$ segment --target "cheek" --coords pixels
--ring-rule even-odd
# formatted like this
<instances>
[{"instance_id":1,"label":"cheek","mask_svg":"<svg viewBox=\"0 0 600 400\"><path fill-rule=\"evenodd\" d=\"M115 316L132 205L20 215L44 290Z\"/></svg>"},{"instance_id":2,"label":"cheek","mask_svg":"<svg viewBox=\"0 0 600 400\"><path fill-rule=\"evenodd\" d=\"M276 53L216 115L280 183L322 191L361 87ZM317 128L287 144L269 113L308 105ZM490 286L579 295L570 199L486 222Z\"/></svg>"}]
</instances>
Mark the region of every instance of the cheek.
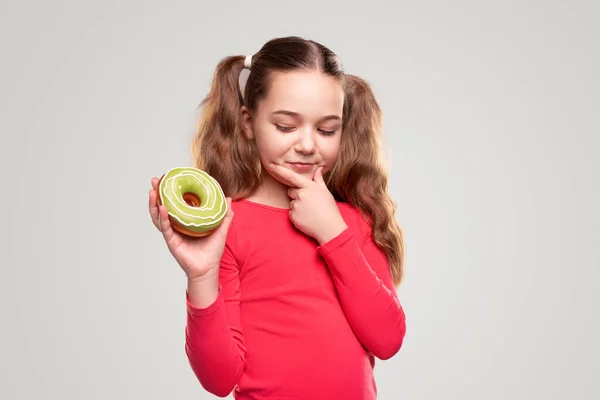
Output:
<instances>
[{"instance_id":1,"label":"cheek","mask_svg":"<svg viewBox=\"0 0 600 400\"><path fill-rule=\"evenodd\" d=\"M274 128L266 127L262 126L255 130L255 141L261 160L264 162L278 161L281 156L286 152L286 143L277 132L274 132Z\"/></svg>"},{"instance_id":2,"label":"cheek","mask_svg":"<svg viewBox=\"0 0 600 400\"><path fill-rule=\"evenodd\" d=\"M340 136L338 135L335 139L333 138L324 143L322 149L322 154L329 164L333 164L337 159L340 149Z\"/></svg>"},{"instance_id":3,"label":"cheek","mask_svg":"<svg viewBox=\"0 0 600 400\"><path fill-rule=\"evenodd\" d=\"M274 153L268 144L268 142L264 142L259 140L258 139L256 143L259 156L261 163L265 166L269 163L275 160L275 155Z\"/></svg>"}]
</instances>

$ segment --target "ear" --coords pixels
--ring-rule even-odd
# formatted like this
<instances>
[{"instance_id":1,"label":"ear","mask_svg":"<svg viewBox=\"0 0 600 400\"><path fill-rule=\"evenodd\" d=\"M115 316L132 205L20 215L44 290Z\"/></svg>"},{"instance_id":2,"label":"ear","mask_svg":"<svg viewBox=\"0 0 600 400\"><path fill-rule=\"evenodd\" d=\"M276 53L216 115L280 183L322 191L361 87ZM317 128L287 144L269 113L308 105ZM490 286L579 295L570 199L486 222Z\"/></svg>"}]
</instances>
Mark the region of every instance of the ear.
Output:
<instances>
[{"instance_id":1,"label":"ear","mask_svg":"<svg viewBox=\"0 0 600 400\"><path fill-rule=\"evenodd\" d=\"M242 126L244 133L248 139L254 139L252 115L246 107L247 106L242 106L241 108L242 120Z\"/></svg>"}]
</instances>

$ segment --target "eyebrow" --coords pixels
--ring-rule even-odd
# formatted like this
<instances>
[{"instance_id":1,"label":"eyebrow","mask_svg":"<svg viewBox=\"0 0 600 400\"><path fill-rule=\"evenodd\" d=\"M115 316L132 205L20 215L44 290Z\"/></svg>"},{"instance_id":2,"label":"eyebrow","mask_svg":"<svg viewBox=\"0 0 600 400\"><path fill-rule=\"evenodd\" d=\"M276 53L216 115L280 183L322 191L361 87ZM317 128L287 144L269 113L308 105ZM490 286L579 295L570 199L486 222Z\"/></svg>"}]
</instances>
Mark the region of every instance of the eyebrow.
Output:
<instances>
[{"instance_id":1,"label":"eyebrow","mask_svg":"<svg viewBox=\"0 0 600 400\"><path fill-rule=\"evenodd\" d=\"M301 118L300 114L296 112L285 110L278 110L274 112L273 111L272 115L285 115L296 118ZM337 120L341 121L342 119L340 116L336 115L328 115L321 118L320 119L321 121L330 120Z\"/></svg>"}]
</instances>

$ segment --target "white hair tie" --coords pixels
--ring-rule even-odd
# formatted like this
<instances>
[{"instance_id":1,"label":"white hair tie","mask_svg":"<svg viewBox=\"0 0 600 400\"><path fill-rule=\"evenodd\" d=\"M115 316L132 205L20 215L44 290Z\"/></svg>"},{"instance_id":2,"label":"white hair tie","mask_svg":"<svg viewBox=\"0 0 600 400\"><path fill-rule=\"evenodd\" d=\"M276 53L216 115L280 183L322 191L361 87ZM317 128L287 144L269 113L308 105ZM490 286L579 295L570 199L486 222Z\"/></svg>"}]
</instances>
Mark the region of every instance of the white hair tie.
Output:
<instances>
[{"instance_id":1,"label":"white hair tie","mask_svg":"<svg viewBox=\"0 0 600 400\"><path fill-rule=\"evenodd\" d=\"M246 69L250 69L251 67L252 55L247 55L244 62L244 66Z\"/></svg>"}]
</instances>

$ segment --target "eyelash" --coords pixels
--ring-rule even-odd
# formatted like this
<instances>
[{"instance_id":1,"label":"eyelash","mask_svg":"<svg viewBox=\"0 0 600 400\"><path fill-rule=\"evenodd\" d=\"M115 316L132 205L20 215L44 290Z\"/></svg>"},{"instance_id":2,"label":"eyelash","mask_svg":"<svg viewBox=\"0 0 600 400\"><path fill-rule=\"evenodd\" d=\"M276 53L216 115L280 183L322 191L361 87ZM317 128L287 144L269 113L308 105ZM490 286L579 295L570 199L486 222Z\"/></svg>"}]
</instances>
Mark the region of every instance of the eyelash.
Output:
<instances>
[{"instance_id":1,"label":"eyelash","mask_svg":"<svg viewBox=\"0 0 600 400\"><path fill-rule=\"evenodd\" d=\"M282 132L289 132L295 128L291 127L286 127L276 124L275 125L279 131L280 130ZM327 136L330 136L336 133L337 130L330 131L324 130L320 129L322 130L319 130L321 133Z\"/></svg>"}]
</instances>

